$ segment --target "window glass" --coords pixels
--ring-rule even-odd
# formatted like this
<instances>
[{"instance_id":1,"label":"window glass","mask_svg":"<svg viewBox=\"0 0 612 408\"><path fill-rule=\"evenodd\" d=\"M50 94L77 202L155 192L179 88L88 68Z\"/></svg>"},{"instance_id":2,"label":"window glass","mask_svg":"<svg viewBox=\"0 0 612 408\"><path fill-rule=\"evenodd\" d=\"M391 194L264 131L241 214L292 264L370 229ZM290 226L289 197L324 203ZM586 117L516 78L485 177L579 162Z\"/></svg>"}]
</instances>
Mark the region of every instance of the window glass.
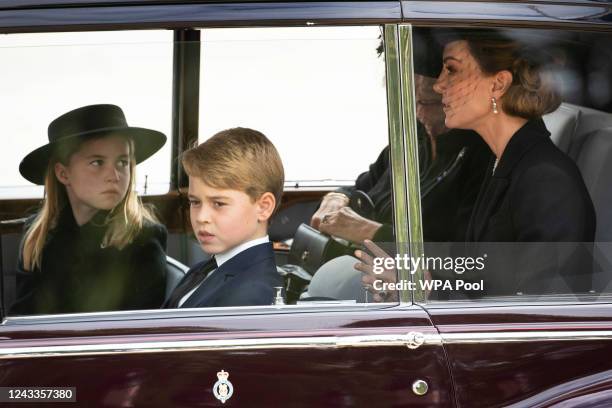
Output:
<instances>
[{"instance_id":1,"label":"window glass","mask_svg":"<svg viewBox=\"0 0 612 408\"><path fill-rule=\"evenodd\" d=\"M0 192L3 198L42 197L42 189L25 180L18 172L19 163L24 156L47 141L47 127L52 120L64 113L81 106L104 103L116 104L123 109L129 125L159 130L169 137L171 128L172 58L172 33L168 31L120 31L115 32L46 33L7 35L0 37L0 75L5 79L0 85L0 104L3 108L2 133L5 137L1 151ZM156 155L137 167L137 191L143 195L168 192L170 174L170 142L166 144Z\"/></svg>"},{"instance_id":2,"label":"window glass","mask_svg":"<svg viewBox=\"0 0 612 408\"><path fill-rule=\"evenodd\" d=\"M201 100L200 107L200 139L204 140L220 130L238 126L259 129L273 141L282 156L288 185L320 184L327 180L336 180L335 184L351 184L359 173L365 171L364 164L375 160L378 152L387 144L387 117L383 59L377 56L377 48L380 42L380 27L320 27L298 28L222 29L205 29L202 34Z\"/></svg>"},{"instance_id":3,"label":"window glass","mask_svg":"<svg viewBox=\"0 0 612 408\"><path fill-rule=\"evenodd\" d=\"M421 201L425 252L421 266L425 271L430 300L475 300L494 297L509 299L598 299L612 290L612 222L608 204L612 191L606 176L612 169L612 93L608 78L612 72L612 49L609 34L554 30L446 29L416 28L414 34L414 66L419 130Z\"/></svg>"},{"instance_id":4,"label":"window glass","mask_svg":"<svg viewBox=\"0 0 612 408\"><path fill-rule=\"evenodd\" d=\"M131 238L107 221L127 217L134 228L138 226L127 204L123 212L100 210L99 199L80 194L96 182L79 179L71 166L95 139L70 156L70 166L55 166L57 179L65 177L69 202L48 218L46 238L38 242L28 234L25 247L18 249L23 236L13 224L2 242L15 251L4 260L4 300L10 316L144 309L190 307L270 306L274 304L339 305L397 301L397 297L370 293L364 285L354 253L366 239L393 242L392 194L390 181L385 66L379 27L351 27L347 28L207 29L202 32L200 109L201 142L222 129L241 127L263 132L276 147L284 167L285 179L296 191L307 185L316 191L306 199L282 209L270 223L284 225L286 218L298 214L308 225L321 199L319 191L337 189L328 198L340 200L320 207L334 210L319 216L319 224L278 234L261 215L268 204L248 197L261 180L270 181L267 171L277 159L265 153L253 159L249 151L195 156L196 167L221 159L238 158L205 175L236 183L219 192L201 179L190 180L189 196L191 225L185 227L186 234L174 230L168 239L167 252L162 251L167 238L163 227L147 220ZM83 105L113 103L122 107L130 125L170 133L172 48L168 33L116 32L15 36L15 41L0 49L12 63L9 70L27 85L23 89L6 83L6 94L16 98L5 132L25 135L4 166L19 181L18 163L25 154L45 143L48 123L60 114ZM138 168L138 192L160 192L168 186L170 142L162 150ZM36 78L31 68L21 69L18 61L41 61L49 67ZM9 185L23 197L33 194L22 180ZM349 231L337 227L343 223L342 215L360 224ZM276 183L275 203L280 203L286 184ZM85 167L97 161L95 153L82 154ZM82 224L78 215L93 208L97 211ZM184 281L184 265L195 267ZM54 192L47 193L46 203L53 202ZM186 265L167 260L166 253ZM117 151L126 146L117 142Z\"/></svg>"},{"instance_id":5,"label":"window glass","mask_svg":"<svg viewBox=\"0 0 612 408\"><path fill-rule=\"evenodd\" d=\"M202 38L199 138L202 143L221 130L238 127L253 128L265 134L278 150L284 168L286 192L307 188L328 190L343 186L331 196L338 199L332 206L351 208L348 216L355 221L354 229L324 229L338 220L338 214L330 214L321 222L325 214L319 212L319 220L309 228L310 220L320 203L320 197L285 206L273 219L269 231L270 239L283 242L277 245L291 245L287 253L277 252L276 261L285 280L286 298L290 303L314 304L318 302L367 303L375 301L395 301L395 298L374 298L363 286L353 253L366 238L373 239L376 231L385 232L377 240L393 241L391 190L389 166L387 110L385 82L385 62L382 53L381 27L322 27L235 29L203 29ZM372 209L367 207L357 194L370 194ZM263 177L263 162L249 176ZM196 252L207 251L206 246L196 244ZM325 198L319 208L327 208ZM316 229L333 236L320 235ZM299 226L296 218L307 224ZM365 226L371 227L364 236ZM192 223L195 216L192 203Z\"/></svg>"},{"instance_id":6,"label":"window glass","mask_svg":"<svg viewBox=\"0 0 612 408\"><path fill-rule=\"evenodd\" d=\"M17 34L1 36L0 41L0 74L4 80L0 84L0 104L3 108L0 189L2 203L3 220L0 228L2 233L3 301L10 314L42 314L77 311L63 306L81 304L80 312L102 310L103 303L118 304L114 301L129 285L135 291L147 291L145 283L124 281L129 274L118 280L121 269L108 265L118 259L125 264L139 264L139 270L149 268L150 257L129 250L132 260L126 260L126 252L110 250L123 246L120 239L112 246L103 240L106 211L100 211L85 224L63 204L70 199L46 190L46 197L58 197L57 211L48 217L48 233L43 241L47 249L39 259L45 265L42 269L31 266L24 274L22 246L25 228L21 217L29 216L40 209L38 201L26 210L28 201L19 199L43 197L43 187L27 180L19 172L20 163L26 156L49 142L48 129L50 123L61 115L85 106L111 104L121 108L130 127L152 129L170 137L171 124L172 60L173 51L172 32L164 30L138 31ZM170 175L170 139L157 152L136 167L135 192L141 195L168 192ZM101 187L90 179L70 179L66 185L72 186L82 216L92 208L110 210L122 187L108 182L108 187ZM112 112L98 110L87 115L88 121L73 121L52 134L67 137L75 133L87 135L72 126L78 122L89 130L118 126L119 113L112 108ZM105 144L104 150L98 148L78 162L89 169L102 168L104 163L113 162L119 174L128 162L115 151L117 144ZM48 159L34 154L26 167L43 177ZM160 244L156 255L163 256L161 232L149 227L148 231ZM97 275L95 265L107 264L107 271L116 270L116 274ZM15 299L24 298L29 307L12 309ZM135 143L137 158L145 150L138 147L149 144ZM127 145L120 139L119 150L127 152ZM144 241L135 240L131 247L140 248ZM163 138L156 136L156 147L160 146ZM61 270L76 272L62 277ZM78 151L85 152L83 143ZM107 181L119 176L108 176ZM98 251L105 252L102 259ZM80 290L86 287L95 291ZM28 298L36 299L32 304Z\"/></svg>"}]
</instances>

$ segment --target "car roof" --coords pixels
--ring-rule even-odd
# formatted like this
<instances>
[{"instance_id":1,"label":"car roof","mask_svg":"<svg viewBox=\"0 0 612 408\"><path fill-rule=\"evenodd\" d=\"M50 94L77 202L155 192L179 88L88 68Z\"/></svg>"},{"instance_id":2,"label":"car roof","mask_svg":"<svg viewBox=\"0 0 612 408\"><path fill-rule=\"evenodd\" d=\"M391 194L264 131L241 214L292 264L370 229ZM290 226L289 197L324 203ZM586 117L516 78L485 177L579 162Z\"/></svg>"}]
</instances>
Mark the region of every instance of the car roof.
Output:
<instances>
[{"instance_id":1,"label":"car roof","mask_svg":"<svg viewBox=\"0 0 612 408\"><path fill-rule=\"evenodd\" d=\"M256 0L4 0L0 2L0 10L5 9L36 8L52 8L75 7L131 5L148 5L161 4L165 5L176 4L192 4L215 3L220 4L243 3L295 3L303 1L288 1L270 0L266 1ZM524 1L524 3L546 3L579 4L609 4L611 0L537 0L535 1ZM483 2L483 3L496 2L489 0L467 0L470 2ZM401 1L397 0L398 4Z\"/></svg>"},{"instance_id":2,"label":"car roof","mask_svg":"<svg viewBox=\"0 0 612 408\"><path fill-rule=\"evenodd\" d=\"M0 2L0 10L5 9L40 8L86 7L92 6L143 5L152 5L159 4L168 5L175 4L222 3L246 3L261 2L261 0L225 0L221 1L217 0L4 0ZM266 1L266 3L273 3L276 1Z\"/></svg>"}]
</instances>

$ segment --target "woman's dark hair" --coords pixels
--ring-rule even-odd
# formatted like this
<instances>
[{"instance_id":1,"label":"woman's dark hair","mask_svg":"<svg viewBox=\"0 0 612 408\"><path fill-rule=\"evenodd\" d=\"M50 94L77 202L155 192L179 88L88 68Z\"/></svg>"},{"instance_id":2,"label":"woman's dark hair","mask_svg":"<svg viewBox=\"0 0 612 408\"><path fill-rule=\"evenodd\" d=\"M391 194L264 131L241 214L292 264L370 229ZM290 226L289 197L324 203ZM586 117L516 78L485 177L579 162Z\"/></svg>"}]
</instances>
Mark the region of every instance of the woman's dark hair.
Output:
<instances>
[{"instance_id":1,"label":"woman's dark hair","mask_svg":"<svg viewBox=\"0 0 612 408\"><path fill-rule=\"evenodd\" d=\"M501 99L503 109L507 114L527 119L531 119L556 110L561 102L561 98L556 88L551 70L547 68L544 62L536 60L536 51L529 52L526 46L518 41L504 36L493 30L466 30L455 35L450 41L457 40L465 40L471 53L484 73L490 75L506 70L512 73L513 79L512 84Z\"/></svg>"}]
</instances>

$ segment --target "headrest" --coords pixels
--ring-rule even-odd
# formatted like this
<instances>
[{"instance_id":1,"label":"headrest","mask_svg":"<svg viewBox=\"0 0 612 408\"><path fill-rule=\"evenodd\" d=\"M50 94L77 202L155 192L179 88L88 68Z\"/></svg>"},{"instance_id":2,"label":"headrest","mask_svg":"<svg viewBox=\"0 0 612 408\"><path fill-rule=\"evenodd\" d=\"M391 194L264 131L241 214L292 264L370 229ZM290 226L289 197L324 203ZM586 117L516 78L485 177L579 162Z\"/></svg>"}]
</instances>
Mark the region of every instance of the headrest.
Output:
<instances>
[{"instance_id":1,"label":"headrest","mask_svg":"<svg viewBox=\"0 0 612 408\"><path fill-rule=\"evenodd\" d=\"M543 116L543 119L547 128L551 134L551 139L559 149L566 153L569 153L569 149L577 128L581 113L581 111L575 107L565 104L561 104L559 108L553 112Z\"/></svg>"},{"instance_id":2,"label":"headrest","mask_svg":"<svg viewBox=\"0 0 612 408\"><path fill-rule=\"evenodd\" d=\"M612 185L609 179L612 174L612 127L607 127L595 131L585 136L585 140L578 156L577 163L589 192L595 208L597 219L596 241L612 241L612 206L609 205L612 200Z\"/></svg>"}]
</instances>

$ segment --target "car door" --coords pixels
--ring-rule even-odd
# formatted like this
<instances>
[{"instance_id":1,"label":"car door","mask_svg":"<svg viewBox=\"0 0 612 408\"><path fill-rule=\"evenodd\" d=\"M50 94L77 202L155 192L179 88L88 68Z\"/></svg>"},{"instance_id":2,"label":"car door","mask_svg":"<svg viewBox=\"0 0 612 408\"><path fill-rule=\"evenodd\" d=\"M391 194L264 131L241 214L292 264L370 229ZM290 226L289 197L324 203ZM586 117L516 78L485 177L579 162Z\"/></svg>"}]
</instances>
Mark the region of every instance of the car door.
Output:
<instances>
[{"instance_id":1,"label":"car door","mask_svg":"<svg viewBox=\"0 0 612 408\"><path fill-rule=\"evenodd\" d=\"M524 42L533 55L551 56L561 80L562 105L557 110L543 117L554 144L576 163L593 202L597 217L596 243L483 243L485 270L482 276L485 290L490 277L502 270L510 274L522 272L507 265L514 265L508 254L525 255L520 251L529 251L529 262L521 266L532 269L542 254L555 253L557 262L570 262L578 255L577 248L589 250L588 262L576 265L575 273L588 280L591 290L583 293L559 289L557 281L547 282L542 292L526 294L509 288L504 296L485 296L482 287L445 294L447 299L434 292L418 294L416 302L422 304L437 330L449 360L457 406L470 407L537 407L550 406L597 407L611 405L610 377L612 365L607 357L612 347L612 307L610 303L610 242L609 205L604 197L610 195L610 185L600 177L610 172L609 135L611 98L608 84L598 81L596 72L610 72L612 52L607 44L610 39L610 25L604 16L610 13L609 5L600 4L590 7L581 2L561 5L516 3L503 5L483 2L447 3L443 12L439 4L407 1L403 3L404 17L417 24L421 18L432 19L441 26L428 29L434 34L450 30L468 30L465 23L477 21L485 28L504 32L510 37ZM454 289L457 282L468 279L469 272L460 271L443 277L450 280ZM428 243L426 247L432 252L449 250L448 244ZM559 223L581 222L577 220L558 218ZM423 208L423 223L431 222ZM463 241L453 247L465 248ZM422 198L422 206L432 205ZM599 93L600 85L607 89Z\"/></svg>"},{"instance_id":2,"label":"car door","mask_svg":"<svg viewBox=\"0 0 612 408\"><path fill-rule=\"evenodd\" d=\"M275 313L265 310L216 311L216 316L208 316L202 311L174 311L108 314L93 316L7 318L2 327L2 386L10 388L27 387L71 387L80 406L217 406L221 404L212 391L220 373L226 372L233 393L226 403L259 406L286 404L294 406L331 405L342 406L367 406L375 399L383 406L411 405L418 406L452 406L451 384L441 344L418 345L427 337L436 335L427 316L417 307L397 306L392 308L363 307L358 310L320 310L312 311L282 310ZM419 381L425 381L430 389L423 395L417 395Z\"/></svg>"},{"instance_id":3,"label":"car door","mask_svg":"<svg viewBox=\"0 0 612 408\"><path fill-rule=\"evenodd\" d=\"M146 310L31 316L10 316L5 305L0 332L0 400L10 406L30 402L73 400L80 406L94 407L141 406L178 407L230 405L353 406L452 406L454 398L447 361L436 329L424 309L412 303L412 293L403 291L396 302L376 304L337 301L290 305L204 309ZM190 28L196 21L203 25L266 24L278 18L296 24L325 22L332 18L352 24L364 21L385 23L401 18L398 2L373 2L298 4L230 4L120 5L73 4L68 14L64 2L41 7L16 3L0 11L5 32L91 30L121 28ZM409 125L415 119L400 108L410 88L400 87L402 72L399 64L397 27L391 23L385 27L388 139L392 153L395 223L399 241L408 242L408 196L414 188L414 168L406 168L403 156L416 154L416 146ZM173 116L173 155L188 138L179 130L187 121L176 121L191 109L183 105L194 96L177 93L172 108L158 115ZM139 95L138 104L144 107L164 99L163 92L153 85ZM184 74L174 62L174 84L180 86ZM113 51L120 46L105 47L109 60L119 62ZM170 182L172 190L163 200L169 201L181 186ZM170 87L167 75L150 83ZM144 48L139 40L125 56ZM168 224L171 234L186 234L175 226ZM186 249L169 248L178 259ZM177 39L175 49L180 54L183 44ZM40 393L40 389L56 391L50 394ZM19 238L11 236L14 249ZM140 68L142 75L154 72ZM15 199L10 205L24 205ZM402 247L402 254L413 249Z\"/></svg>"},{"instance_id":4,"label":"car door","mask_svg":"<svg viewBox=\"0 0 612 408\"><path fill-rule=\"evenodd\" d=\"M512 305L490 302L478 305L431 305L427 309L439 332L450 362L458 406L518 406L540 407L553 405L579 407L608 406L612 400L610 379L611 367L609 359L601 357L608 355L612 347L610 304L581 304L569 299L554 303L539 302L529 303L525 301Z\"/></svg>"}]
</instances>

